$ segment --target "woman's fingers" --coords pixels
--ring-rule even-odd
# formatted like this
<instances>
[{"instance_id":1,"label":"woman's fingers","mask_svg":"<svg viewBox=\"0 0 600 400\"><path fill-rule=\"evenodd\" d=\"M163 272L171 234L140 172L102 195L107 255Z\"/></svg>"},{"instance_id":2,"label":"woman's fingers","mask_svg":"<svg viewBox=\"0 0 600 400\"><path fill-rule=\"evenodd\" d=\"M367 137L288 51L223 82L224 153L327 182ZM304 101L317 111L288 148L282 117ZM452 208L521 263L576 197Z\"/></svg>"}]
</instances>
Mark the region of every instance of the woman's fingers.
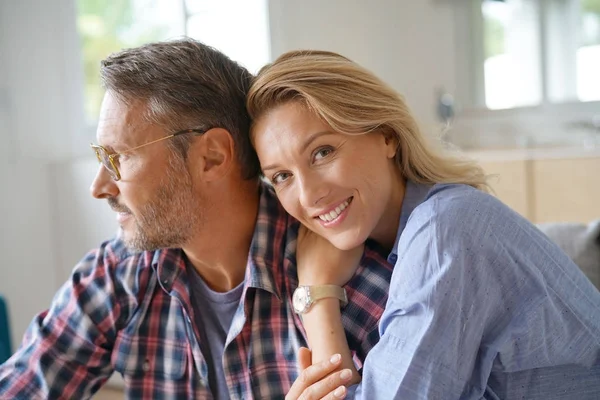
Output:
<instances>
[{"instance_id":1,"label":"woman's fingers","mask_svg":"<svg viewBox=\"0 0 600 400\"><path fill-rule=\"evenodd\" d=\"M348 369L343 369L345 370L334 372L323 379L307 387L302 393L299 398L299 400L310 400L327 399L325 400L341 399L345 397L347 390L343 383L347 383L352 378L352 372Z\"/></svg>"},{"instance_id":2,"label":"woman's fingers","mask_svg":"<svg viewBox=\"0 0 600 400\"><path fill-rule=\"evenodd\" d=\"M352 375L351 371L347 369L333 373L341 364L341 357L338 353L329 359L310 366L303 370L292 386L285 400L308 399L321 399L328 395L333 395L333 392L350 379ZM341 397L329 397L333 399Z\"/></svg>"},{"instance_id":3,"label":"woman's fingers","mask_svg":"<svg viewBox=\"0 0 600 400\"><path fill-rule=\"evenodd\" d=\"M312 355L311 351L307 348L302 346L299 350L299 362L300 370L302 371L309 367L312 363Z\"/></svg>"}]
</instances>

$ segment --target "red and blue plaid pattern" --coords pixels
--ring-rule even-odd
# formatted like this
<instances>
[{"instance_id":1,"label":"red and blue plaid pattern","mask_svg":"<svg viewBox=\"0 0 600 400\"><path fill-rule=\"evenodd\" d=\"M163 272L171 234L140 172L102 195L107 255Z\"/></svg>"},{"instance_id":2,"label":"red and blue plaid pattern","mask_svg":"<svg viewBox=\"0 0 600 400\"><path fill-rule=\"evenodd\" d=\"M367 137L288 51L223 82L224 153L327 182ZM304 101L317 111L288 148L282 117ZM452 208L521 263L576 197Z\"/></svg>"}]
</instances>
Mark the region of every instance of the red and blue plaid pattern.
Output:
<instances>
[{"instance_id":1,"label":"red and blue plaid pattern","mask_svg":"<svg viewBox=\"0 0 600 400\"><path fill-rule=\"evenodd\" d=\"M102 244L100 248L88 254L74 270L70 279L55 296L50 309L38 315L31 324L19 349L0 369L0 399L60 399L89 398L116 371L125 377L127 398L178 399L212 399L207 376L208 367L200 350L198 331L192 322L196 320L192 309L183 253L179 248L131 254L118 238ZM242 299L234 317L224 351L223 362L231 399L272 399L283 398L298 375L297 359L299 346L306 346L305 334L299 318L293 311L291 297L297 281L294 255L298 223L287 215L268 186L263 186L256 228L249 255ZM386 254L373 243L369 243L358 271L346 287L350 302L342 311L349 343L359 367L379 338L377 324L386 303L392 267L386 260Z\"/></svg>"}]
</instances>

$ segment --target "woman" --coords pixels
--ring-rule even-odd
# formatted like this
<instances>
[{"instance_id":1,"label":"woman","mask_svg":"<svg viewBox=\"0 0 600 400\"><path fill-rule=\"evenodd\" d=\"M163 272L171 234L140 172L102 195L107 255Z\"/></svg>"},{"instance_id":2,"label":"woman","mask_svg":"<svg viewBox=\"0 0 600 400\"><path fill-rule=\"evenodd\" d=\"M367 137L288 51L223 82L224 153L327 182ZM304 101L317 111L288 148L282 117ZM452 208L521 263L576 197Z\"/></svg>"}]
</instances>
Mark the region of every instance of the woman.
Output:
<instances>
[{"instance_id":1,"label":"woman","mask_svg":"<svg viewBox=\"0 0 600 400\"><path fill-rule=\"evenodd\" d=\"M300 231L298 243L298 276L300 285L334 288L344 285L352 276L366 239L374 239L389 250L388 262L395 264L387 306L380 322L380 341L366 358L360 385L351 388L357 398L382 399L559 398L600 398L600 294L569 259L535 227L487 193L486 177L477 165L439 153L428 144L403 100L388 86L360 66L339 55L321 51L296 51L285 54L260 71L248 95L248 109L254 121L252 137L265 177L272 183L284 208L310 231ZM308 398L346 396L343 386L332 392L342 381L340 372L323 379L341 365L352 372L346 385L361 380L354 368L341 322L339 292L332 292L312 304L297 296L314 363L293 386L289 398L295 398L303 392ZM326 361L334 353L340 353L343 361Z\"/></svg>"}]
</instances>

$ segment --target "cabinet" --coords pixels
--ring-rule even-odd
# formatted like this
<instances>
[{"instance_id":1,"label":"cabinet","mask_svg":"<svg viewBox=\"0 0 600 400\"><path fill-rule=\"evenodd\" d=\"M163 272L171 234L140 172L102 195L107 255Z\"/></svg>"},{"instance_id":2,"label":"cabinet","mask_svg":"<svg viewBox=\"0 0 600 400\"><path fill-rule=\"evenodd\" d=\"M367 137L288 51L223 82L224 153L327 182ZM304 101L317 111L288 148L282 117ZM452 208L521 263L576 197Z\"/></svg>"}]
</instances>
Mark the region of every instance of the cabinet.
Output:
<instances>
[{"instance_id":1,"label":"cabinet","mask_svg":"<svg viewBox=\"0 0 600 400\"><path fill-rule=\"evenodd\" d=\"M545 155L541 153L524 154L518 157L508 151L504 159L496 153L491 157L487 157L484 151L473 156L480 164L486 173L492 175L490 183L497 197L510 207L534 223L559 222L577 222L586 223L600 218L600 154L563 156L555 154Z\"/></svg>"},{"instance_id":2,"label":"cabinet","mask_svg":"<svg viewBox=\"0 0 600 400\"><path fill-rule=\"evenodd\" d=\"M534 197L533 218L534 222L589 222L596 219L600 219L600 158L576 158L570 159L536 160L532 165L533 180L532 184Z\"/></svg>"}]
</instances>

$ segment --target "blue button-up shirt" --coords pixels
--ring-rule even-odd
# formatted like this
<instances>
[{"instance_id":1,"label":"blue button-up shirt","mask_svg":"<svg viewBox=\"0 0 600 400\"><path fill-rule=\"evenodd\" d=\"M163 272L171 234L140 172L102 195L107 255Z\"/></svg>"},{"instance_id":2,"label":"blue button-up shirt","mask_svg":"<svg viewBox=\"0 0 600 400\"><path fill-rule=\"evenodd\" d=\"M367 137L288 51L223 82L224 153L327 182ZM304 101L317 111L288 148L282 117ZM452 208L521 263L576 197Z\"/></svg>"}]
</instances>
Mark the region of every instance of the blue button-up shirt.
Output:
<instances>
[{"instance_id":1,"label":"blue button-up shirt","mask_svg":"<svg viewBox=\"0 0 600 400\"><path fill-rule=\"evenodd\" d=\"M373 399L600 399L600 294L573 262L537 228L491 196L465 185L419 185L409 182L402 208L396 244L388 259L395 264L388 302L379 326L381 340L366 357L362 383L350 389L351 397Z\"/></svg>"}]
</instances>

